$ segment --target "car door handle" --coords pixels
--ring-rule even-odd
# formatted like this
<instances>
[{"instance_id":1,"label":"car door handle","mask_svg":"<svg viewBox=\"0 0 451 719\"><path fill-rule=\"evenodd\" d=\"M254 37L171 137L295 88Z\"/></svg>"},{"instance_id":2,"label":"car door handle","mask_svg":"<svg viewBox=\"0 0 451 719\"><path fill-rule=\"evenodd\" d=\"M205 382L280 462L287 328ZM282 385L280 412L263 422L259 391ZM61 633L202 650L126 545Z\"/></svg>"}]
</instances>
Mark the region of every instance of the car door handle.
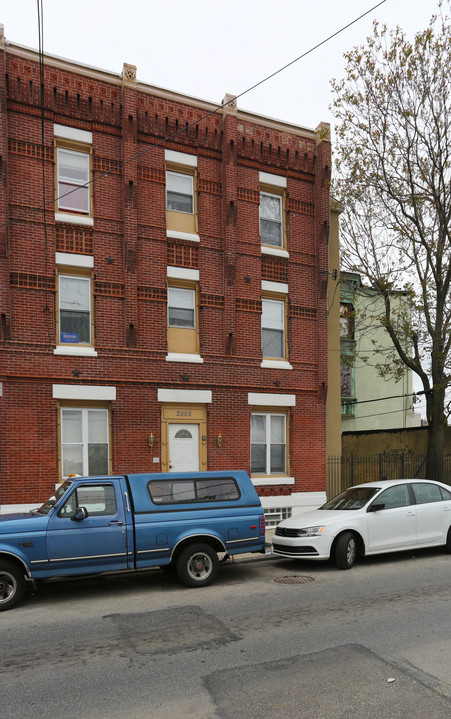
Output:
<instances>
[{"instance_id":1,"label":"car door handle","mask_svg":"<svg viewBox=\"0 0 451 719\"><path fill-rule=\"evenodd\" d=\"M407 511L407 516L415 516L415 512L411 511L409 511L408 513Z\"/></svg>"},{"instance_id":2,"label":"car door handle","mask_svg":"<svg viewBox=\"0 0 451 719\"><path fill-rule=\"evenodd\" d=\"M108 523L109 526L115 525L113 526L122 526L123 524L123 522L118 520L113 520Z\"/></svg>"}]
</instances>

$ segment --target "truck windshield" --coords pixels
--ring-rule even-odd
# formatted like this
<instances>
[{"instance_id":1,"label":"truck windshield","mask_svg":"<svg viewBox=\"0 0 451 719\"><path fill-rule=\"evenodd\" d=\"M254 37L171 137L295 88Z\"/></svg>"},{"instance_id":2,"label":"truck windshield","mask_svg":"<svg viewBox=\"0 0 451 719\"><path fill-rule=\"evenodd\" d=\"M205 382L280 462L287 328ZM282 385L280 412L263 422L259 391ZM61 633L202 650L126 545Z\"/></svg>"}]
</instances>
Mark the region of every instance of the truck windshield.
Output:
<instances>
[{"instance_id":1,"label":"truck windshield","mask_svg":"<svg viewBox=\"0 0 451 719\"><path fill-rule=\"evenodd\" d=\"M41 505L37 511L41 514L48 514L53 507L58 503L61 498L68 490L72 483L71 481L66 481L60 485L54 495L51 496L45 503Z\"/></svg>"}]
</instances>

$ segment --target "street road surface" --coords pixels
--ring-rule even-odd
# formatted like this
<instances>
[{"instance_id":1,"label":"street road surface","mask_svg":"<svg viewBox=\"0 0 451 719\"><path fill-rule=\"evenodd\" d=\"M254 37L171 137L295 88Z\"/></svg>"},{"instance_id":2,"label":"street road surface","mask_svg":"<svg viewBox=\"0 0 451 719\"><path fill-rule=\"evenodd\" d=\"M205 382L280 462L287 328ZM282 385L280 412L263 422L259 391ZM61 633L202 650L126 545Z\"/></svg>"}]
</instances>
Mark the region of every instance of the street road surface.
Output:
<instances>
[{"instance_id":1,"label":"street road surface","mask_svg":"<svg viewBox=\"0 0 451 719\"><path fill-rule=\"evenodd\" d=\"M441 550L367 558L349 571L338 571L331 563L320 564L273 558L224 564L214 586L196 590L181 587L172 573L157 570L127 578L110 577L47 584L15 610L0 614L0 697L3 717L18 719L167 719L366 719L448 719L451 713L451 557Z\"/></svg>"}]
</instances>

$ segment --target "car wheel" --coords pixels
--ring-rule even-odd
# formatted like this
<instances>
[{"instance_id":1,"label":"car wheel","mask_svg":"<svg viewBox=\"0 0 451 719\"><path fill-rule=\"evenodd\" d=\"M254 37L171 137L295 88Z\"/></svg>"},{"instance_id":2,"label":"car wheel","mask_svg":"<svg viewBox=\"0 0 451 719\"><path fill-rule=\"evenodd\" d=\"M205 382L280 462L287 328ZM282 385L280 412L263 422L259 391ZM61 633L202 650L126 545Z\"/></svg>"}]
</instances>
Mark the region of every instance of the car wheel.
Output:
<instances>
[{"instance_id":1,"label":"car wheel","mask_svg":"<svg viewBox=\"0 0 451 719\"><path fill-rule=\"evenodd\" d=\"M176 571L179 579L185 586L194 587L206 586L212 583L216 576L219 568L219 561L216 553L208 544L192 544L182 551L176 562Z\"/></svg>"},{"instance_id":2,"label":"car wheel","mask_svg":"<svg viewBox=\"0 0 451 719\"><path fill-rule=\"evenodd\" d=\"M451 526L448 531L446 543L446 548L447 552L451 553Z\"/></svg>"},{"instance_id":3,"label":"car wheel","mask_svg":"<svg viewBox=\"0 0 451 719\"><path fill-rule=\"evenodd\" d=\"M351 532L344 532L338 539L335 548L335 560L336 566L340 569L351 569L355 562L357 555L357 542L355 534Z\"/></svg>"},{"instance_id":4,"label":"car wheel","mask_svg":"<svg viewBox=\"0 0 451 719\"><path fill-rule=\"evenodd\" d=\"M21 601L25 593L26 583L23 573L16 565L11 562L5 561L0 562L0 611L5 611L14 607Z\"/></svg>"}]
</instances>

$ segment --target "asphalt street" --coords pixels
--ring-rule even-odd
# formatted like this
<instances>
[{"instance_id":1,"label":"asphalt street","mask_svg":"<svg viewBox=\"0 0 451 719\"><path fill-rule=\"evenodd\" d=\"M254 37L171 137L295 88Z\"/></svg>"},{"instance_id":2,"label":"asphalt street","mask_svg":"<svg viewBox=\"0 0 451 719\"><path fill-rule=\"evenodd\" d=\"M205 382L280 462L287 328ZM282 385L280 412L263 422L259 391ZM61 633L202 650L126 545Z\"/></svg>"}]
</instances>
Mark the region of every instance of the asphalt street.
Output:
<instances>
[{"instance_id":1,"label":"asphalt street","mask_svg":"<svg viewBox=\"0 0 451 719\"><path fill-rule=\"evenodd\" d=\"M201 589L181 588L173 574L157 570L127 578L110 577L47 584L16 609L0 614L2 657L0 664L0 688L3 714L10 719L57 719L180 718L211 719L295 719L366 719L425 719L447 719L451 713L451 586L450 557L442 550L369 558L348 571L338 571L332 563L320 564L272 558L224 564L215 585Z\"/></svg>"}]
</instances>

